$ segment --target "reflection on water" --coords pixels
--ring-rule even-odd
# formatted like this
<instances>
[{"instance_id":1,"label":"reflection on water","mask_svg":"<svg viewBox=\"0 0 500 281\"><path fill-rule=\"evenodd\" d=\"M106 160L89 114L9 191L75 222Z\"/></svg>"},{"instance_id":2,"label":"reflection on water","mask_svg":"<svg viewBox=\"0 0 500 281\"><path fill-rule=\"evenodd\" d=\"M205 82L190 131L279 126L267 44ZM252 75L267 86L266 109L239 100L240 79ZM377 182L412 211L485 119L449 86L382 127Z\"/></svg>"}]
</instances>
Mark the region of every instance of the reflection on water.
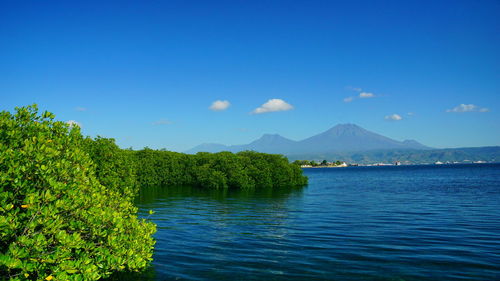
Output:
<instances>
[{"instance_id":1,"label":"reflection on water","mask_svg":"<svg viewBox=\"0 0 500 281\"><path fill-rule=\"evenodd\" d=\"M253 240L276 240L286 235L286 228L282 227L289 213L289 200L300 200L304 187L280 188L265 190L214 190L183 186L175 187L151 186L142 188L135 202L139 209L140 216L152 219L157 225L158 231L155 236L157 243L155 247L154 264L142 273L121 273L113 275L109 280L179 280L192 279L192 277L179 275L175 276L168 276L169 268L198 266L202 268L207 266L194 263L197 257L205 256L220 261L231 260L233 244L245 243L246 239ZM149 210L156 211L152 216L148 214ZM252 248L245 251L253 251L258 248ZM217 262L213 267L218 268Z\"/></svg>"},{"instance_id":2,"label":"reflection on water","mask_svg":"<svg viewBox=\"0 0 500 281\"><path fill-rule=\"evenodd\" d=\"M151 218L158 226L153 264L145 273L116 275L112 280L366 280L500 280L500 207L500 165L441 166L390 167L357 167L341 169L310 169L305 171L310 183L307 188L257 191L209 190L185 187L144 187L136 201L140 216ZM150 209L156 212L152 215L147 214Z\"/></svg>"},{"instance_id":3,"label":"reflection on water","mask_svg":"<svg viewBox=\"0 0 500 281\"><path fill-rule=\"evenodd\" d=\"M222 201L228 199L285 199L291 195L298 195L302 192L303 188L280 188L261 190L246 190L224 189L219 190L198 188L189 186L185 187L181 186L177 187L149 186L151 187L145 187L141 189L139 195L136 199L136 203L139 205L145 205L153 203L159 199L172 200L189 197L196 198L205 198L205 199Z\"/></svg>"}]
</instances>

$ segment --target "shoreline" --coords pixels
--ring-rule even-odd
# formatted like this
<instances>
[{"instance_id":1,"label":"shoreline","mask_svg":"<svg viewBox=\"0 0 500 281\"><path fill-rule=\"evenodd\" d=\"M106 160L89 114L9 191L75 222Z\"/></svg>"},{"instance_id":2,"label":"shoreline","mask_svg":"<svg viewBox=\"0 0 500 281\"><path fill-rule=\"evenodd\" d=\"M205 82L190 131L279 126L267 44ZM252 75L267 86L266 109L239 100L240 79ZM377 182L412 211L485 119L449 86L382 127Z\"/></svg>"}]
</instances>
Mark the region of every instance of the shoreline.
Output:
<instances>
[{"instance_id":1,"label":"shoreline","mask_svg":"<svg viewBox=\"0 0 500 281\"><path fill-rule=\"evenodd\" d=\"M361 167L389 167L410 166L442 166L463 165L473 165L494 164L500 164L500 162L481 162L479 163L472 162L468 163L445 163L439 164L433 163L429 163L407 164L402 164L398 165L394 164L367 164L365 165L361 164L357 165L339 166L325 166L305 167L300 167L303 169L307 169L328 168L340 168Z\"/></svg>"}]
</instances>

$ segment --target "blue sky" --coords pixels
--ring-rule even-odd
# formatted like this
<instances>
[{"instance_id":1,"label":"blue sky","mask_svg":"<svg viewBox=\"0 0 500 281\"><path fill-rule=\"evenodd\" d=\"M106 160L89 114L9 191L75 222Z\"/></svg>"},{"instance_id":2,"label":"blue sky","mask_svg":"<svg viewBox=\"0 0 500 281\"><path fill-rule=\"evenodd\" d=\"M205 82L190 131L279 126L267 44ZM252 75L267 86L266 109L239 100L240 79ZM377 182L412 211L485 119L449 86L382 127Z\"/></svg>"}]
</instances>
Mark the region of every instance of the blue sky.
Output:
<instances>
[{"instance_id":1,"label":"blue sky","mask_svg":"<svg viewBox=\"0 0 500 281\"><path fill-rule=\"evenodd\" d=\"M37 103L41 109L54 112L59 120L74 120L82 125L84 135L114 137L121 147L147 147L183 151L201 143L241 144L250 142L265 133L278 133L296 141L321 132L339 123L355 123L367 129L398 140L414 139L432 147L454 147L500 145L500 32L500 1L89 1L4 1L0 1L0 110L12 111L14 107Z\"/></svg>"}]
</instances>

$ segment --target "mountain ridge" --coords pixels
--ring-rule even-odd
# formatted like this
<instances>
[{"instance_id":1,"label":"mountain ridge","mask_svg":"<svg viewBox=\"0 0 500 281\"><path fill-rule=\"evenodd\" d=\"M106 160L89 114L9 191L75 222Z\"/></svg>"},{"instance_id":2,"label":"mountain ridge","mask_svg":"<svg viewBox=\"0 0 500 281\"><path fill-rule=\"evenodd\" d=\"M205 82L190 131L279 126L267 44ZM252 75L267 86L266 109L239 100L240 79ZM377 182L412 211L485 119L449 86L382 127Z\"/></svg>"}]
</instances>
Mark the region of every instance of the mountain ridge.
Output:
<instances>
[{"instance_id":1,"label":"mountain ridge","mask_svg":"<svg viewBox=\"0 0 500 281\"><path fill-rule=\"evenodd\" d=\"M485 146L483 147L442 148L438 149L418 150L374 150L361 152L329 153L307 154L299 154L289 155L288 158L290 161L299 160L314 160L319 162L325 159L331 160L337 160L344 161L348 163L364 164L383 163L391 163L400 162L403 164L432 164L436 162L451 163L472 163L478 161L493 163L500 163L500 146Z\"/></svg>"},{"instance_id":2,"label":"mountain ridge","mask_svg":"<svg viewBox=\"0 0 500 281\"><path fill-rule=\"evenodd\" d=\"M241 145L203 144L197 146L185 152L187 153L228 151L235 152L246 150L253 150L261 152L283 154L288 156L291 155L317 153L348 152L357 152L386 149L415 150L425 150L431 148L413 140L398 141L367 130L355 124L348 123L344 124L339 124L323 132L298 141L291 140L278 134L264 134L260 138L249 143Z\"/></svg>"}]
</instances>

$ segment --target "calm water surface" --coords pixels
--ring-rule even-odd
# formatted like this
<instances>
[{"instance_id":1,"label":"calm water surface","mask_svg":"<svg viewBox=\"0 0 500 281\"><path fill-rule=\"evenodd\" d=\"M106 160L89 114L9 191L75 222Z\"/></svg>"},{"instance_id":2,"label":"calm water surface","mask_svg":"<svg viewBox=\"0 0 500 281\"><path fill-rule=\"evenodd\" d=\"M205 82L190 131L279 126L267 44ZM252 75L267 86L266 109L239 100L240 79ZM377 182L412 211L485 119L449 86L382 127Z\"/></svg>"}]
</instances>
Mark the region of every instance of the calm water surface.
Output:
<instances>
[{"instance_id":1,"label":"calm water surface","mask_svg":"<svg viewBox=\"0 0 500 281\"><path fill-rule=\"evenodd\" d=\"M137 202L142 217L148 217L147 212L151 209L157 212L149 217L158 225L157 240L153 263L150 269L140 276L129 276L134 280L279 280L500 280L500 165L483 164L479 165L364 167L307 169L305 173L309 178L309 186L301 189L254 193L236 192L211 192L188 188L151 188L143 190Z\"/></svg>"}]
</instances>

